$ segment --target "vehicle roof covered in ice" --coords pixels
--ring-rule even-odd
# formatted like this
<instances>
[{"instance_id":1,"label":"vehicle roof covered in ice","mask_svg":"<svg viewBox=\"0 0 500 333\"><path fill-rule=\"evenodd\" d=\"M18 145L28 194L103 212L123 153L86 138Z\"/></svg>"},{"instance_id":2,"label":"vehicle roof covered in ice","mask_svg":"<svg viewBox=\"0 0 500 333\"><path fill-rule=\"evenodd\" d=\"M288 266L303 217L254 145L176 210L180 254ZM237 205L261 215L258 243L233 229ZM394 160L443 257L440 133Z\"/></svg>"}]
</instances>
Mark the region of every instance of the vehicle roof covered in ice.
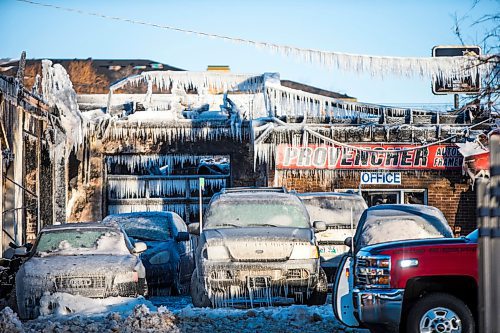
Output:
<instances>
[{"instance_id":1,"label":"vehicle roof covered in ice","mask_svg":"<svg viewBox=\"0 0 500 333\"><path fill-rule=\"evenodd\" d=\"M368 208L362 216L355 236L359 243L357 247L393 241L415 239L454 237L451 229L446 219L441 211L435 207L415 204L384 204Z\"/></svg>"},{"instance_id":2,"label":"vehicle roof covered in ice","mask_svg":"<svg viewBox=\"0 0 500 333\"><path fill-rule=\"evenodd\" d=\"M240 200L245 200L253 198L260 200L267 200L274 201L286 199L295 200L301 202L296 195L288 193L280 193L275 190L270 190L268 191L264 190L260 191L246 191L230 192L224 193L226 192L220 192L214 195L214 199L226 199L226 198L230 200L235 199Z\"/></svg>"},{"instance_id":3,"label":"vehicle roof covered in ice","mask_svg":"<svg viewBox=\"0 0 500 333\"><path fill-rule=\"evenodd\" d=\"M142 212L137 212L114 214L106 216L103 220L103 223L116 223L120 225L128 232L129 229L149 229L166 232L171 236L175 236L179 232L183 232L187 231L187 227L184 221L177 213L169 211L144 211Z\"/></svg>"},{"instance_id":4,"label":"vehicle roof covered in ice","mask_svg":"<svg viewBox=\"0 0 500 333\"><path fill-rule=\"evenodd\" d=\"M80 229L94 229L98 228L107 229L120 229L118 225L114 223L108 224L104 224L97 222L80 222L76 223L69 223L57 225L47 225L40 231L43 232L59 230Z\"/></svg>"},{"instance_id":5,"label":"vehicle roof covered in ice","mask_svg":"<svg viewBox=\"0 0 500 333\"><path fill-rule=\"evenodd\" d=\"M364 200L362 196L356 193L344 192L305 192L301 193L296 193L297 196L306 198L309 197L346 197L353 198L351 197L357 198L361 198L359 199Z\"/></svg>"}]
</instances>

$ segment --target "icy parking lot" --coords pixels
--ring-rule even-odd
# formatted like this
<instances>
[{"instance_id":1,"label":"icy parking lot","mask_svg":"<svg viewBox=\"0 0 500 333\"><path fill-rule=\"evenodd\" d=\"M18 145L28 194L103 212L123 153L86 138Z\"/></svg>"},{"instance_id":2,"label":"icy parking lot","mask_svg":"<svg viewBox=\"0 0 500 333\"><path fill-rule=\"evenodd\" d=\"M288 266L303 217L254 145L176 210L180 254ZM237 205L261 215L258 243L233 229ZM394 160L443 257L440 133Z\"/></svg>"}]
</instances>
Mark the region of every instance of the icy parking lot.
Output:
<instances>
[{"instance_id":1,"label":"icy parking lot","mask_svg":"<svg viewBox=\"0 0 500 333\"><path fill-rule=\"evenodd\" d=\"M55 313L22 323L11 310L6 308L0 312L0 332L42 332L46 333L79 332L203 332L343 332L365 332L361 330L354 330L340 325L334 317L330 303L323 306L314 306L296 305L281 307L266 307L251 309L233 309L225 308L213 309L192 307L190 296L170 297L154 297L150 299L119 298L104 300L92 300L65 294L61 294L50 299L52 305L47 307Z\"/></svg>"}]
</instances>

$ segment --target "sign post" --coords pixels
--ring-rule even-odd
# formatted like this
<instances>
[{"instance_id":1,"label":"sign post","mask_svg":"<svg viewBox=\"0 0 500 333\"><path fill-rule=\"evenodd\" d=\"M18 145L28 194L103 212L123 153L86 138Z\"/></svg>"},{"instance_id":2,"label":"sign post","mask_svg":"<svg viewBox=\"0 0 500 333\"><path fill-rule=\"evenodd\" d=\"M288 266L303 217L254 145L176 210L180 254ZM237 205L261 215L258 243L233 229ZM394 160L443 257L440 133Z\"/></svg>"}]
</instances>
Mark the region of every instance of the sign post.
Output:
<instances>
[{"instance_id":1,"label":"sign post","mask_svg":"<svg viewBox=\"0 0 500 333\"><path fill-rule=\"evenodd\" d=\"M201 177L199 179L199 221L200 227L199 225L200 232L201 234L202 230L203 208L203 199L202 201L203 196L203 192L205 184L205 178Z\"/></svg>"},{"instance_id":2,"label":"sign post","mask_svg":"<svg viewBox=\"0 0 500 333\"><path fill-rule=\"evenodd\" d=\"M458 108L457 98L458 100L458 94L465 94L478 93L480 90L480 76L478 72L471 69L469 73L463 74L459 74L460 68L456 68L456 75L452 75L451 77L433 77L432 88L432 92L436 95L455 94L455 108ZM478 46L465 46L461 45L459 46L435 46L432 50L432 56L437 57L473 56L477 56L481 55L481 48Z\"/></svg>"}]
</instances>

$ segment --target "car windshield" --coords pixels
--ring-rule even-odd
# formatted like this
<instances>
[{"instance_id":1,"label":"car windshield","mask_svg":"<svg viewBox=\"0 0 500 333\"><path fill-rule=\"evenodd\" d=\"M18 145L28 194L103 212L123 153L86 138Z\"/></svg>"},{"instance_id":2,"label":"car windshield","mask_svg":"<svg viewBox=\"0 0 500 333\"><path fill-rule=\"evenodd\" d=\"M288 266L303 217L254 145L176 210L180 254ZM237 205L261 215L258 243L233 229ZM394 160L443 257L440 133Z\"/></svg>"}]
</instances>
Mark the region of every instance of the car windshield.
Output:
<instances>
[{"instance_id":1,"label":"car windshield","mask_svg":"<svg viewBox=\"0 0 500 333\"><path fill-rule=\"evenodd\" d=\"M130 213L111 215L107 216L103 221L103 223L117 223L122 227L129 237L131 237L137 240L156 241L166 241L172 239L172 227L171 216L160 212L156 213L150 212L145 213Z\"/></svg>"},{"instance_id":2,"label":"car windshield","mask_svg":"<svg viewBox=\"0 0 500 333\"><path fill-rule=\"evenodd\" d=\"M208 229L212 228L229 227L285 227L310 228L309 219L306 211L300 202L287 197L259 196L240 196L235 195L230 198L219 199L212 203L206 215L205 220L204 227Z\"/></svg>"},{"instance_id":3,"label":"car windshield","mask_svg":"<svg viewBox=\"0 0 500 333\"><path fill-rule=\"evenodd\" d=\"M73 230L62 230L42 232L35 250L35 255L40 257L55 255L85 255L94 254L123 255L130 254L125 242L124 236L121 232L109 229L75 229Z\"/></svg>"},{"instance_id":4,"label":"car windshield","mask_svg":"<svg viewBox=\"0 0 500 333\"><path fill-rule=\"evenodd\" d=\"M358 229L358 248L375 244L393 241L434 238L453 237L451 229L442 213L438 210L432 207L422 206L401 205L389 207L386 209L366 210L360 220L361 230ZM382 208L382 205L376 208Z\"/></svg>"},{"instance_id":5,"label":"car windshield","mask_svg":"<svg viewBox=\"0 0 500 333\"><path fill-rule=\"evenodd\" d=\"M362 198L349 197L321 196L305 196L300 198L304 203L310 216L311 221L323 221L328 225L351 225L351 208L352 210L352 221L355 228L363 212L367 208L366 204Z\"/></svg>"}]
</instances>

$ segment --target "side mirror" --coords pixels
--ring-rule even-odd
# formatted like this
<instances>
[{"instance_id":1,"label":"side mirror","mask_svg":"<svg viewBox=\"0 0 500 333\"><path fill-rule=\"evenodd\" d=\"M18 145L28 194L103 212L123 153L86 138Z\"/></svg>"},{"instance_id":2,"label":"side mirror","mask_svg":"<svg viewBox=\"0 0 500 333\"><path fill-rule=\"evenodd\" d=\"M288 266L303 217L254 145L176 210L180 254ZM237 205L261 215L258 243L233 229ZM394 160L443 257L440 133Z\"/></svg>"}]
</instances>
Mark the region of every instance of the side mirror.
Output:
<instances>
[{"instance_id":1,"label":"side mirror","mask_svg":"<svg viewBox=\"0 0 500 333\"><path fill-rule=\"evenodd\" d=\"M141 253L147 250L147 245L143 242L136 242L134 246L133 252L137 254Z\"/></svg>"},{"instance_id":2,"label":"side mirror","mask_svg":"<svg viewBox=\"0 0 500 333\"><path fill-rule=\"evenodd\" d=\"M328 230L327 229L326 223L323 221L314 221L313 224L314 231L315 233L320 232Z\"/></svg>"},{"instance_id":3,"label":"side mirror","mask_svg":"<svg viewBox=\"0 0 500 333\"><path fill-rule=\"evenodd\" d=\"M175 239L177 242L189 241L189 233L187 232L178 232L177 237L176 235Z\"/></svg>"},{"instance_id":4,"label":"side mirror","mask_svg":"<svg viewBox=\"0 0 500 333\"><path fill-rule=\"evenodd\" d=\"M22 246L17 248L14 250L14 256L20 257L24 257L28 255L28 251L26 247Z\"/></svg>"},{"instance_id":5,"label":"side mirror","mask_svg":"<svg viewBox=\"0 0 500 333\"><path fill-rule=\"evenodd\" d=\"M190 223L188 226L187 225L189 234L196 235L200 235L200 225L197 221L197 223Z\"/></svg>"},{"instance_id":6,"label":"side mirror","mask_svg":"<svg viewBox=\"0 0 500 333\"><path fill-rule=\"evenodd\" d=\"M344 241L344 245L349 246L347 247L352 248L352 241L353 241L352 237L347 237Z\"/></svg>"}]
</instances>

